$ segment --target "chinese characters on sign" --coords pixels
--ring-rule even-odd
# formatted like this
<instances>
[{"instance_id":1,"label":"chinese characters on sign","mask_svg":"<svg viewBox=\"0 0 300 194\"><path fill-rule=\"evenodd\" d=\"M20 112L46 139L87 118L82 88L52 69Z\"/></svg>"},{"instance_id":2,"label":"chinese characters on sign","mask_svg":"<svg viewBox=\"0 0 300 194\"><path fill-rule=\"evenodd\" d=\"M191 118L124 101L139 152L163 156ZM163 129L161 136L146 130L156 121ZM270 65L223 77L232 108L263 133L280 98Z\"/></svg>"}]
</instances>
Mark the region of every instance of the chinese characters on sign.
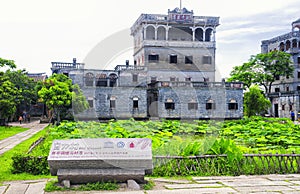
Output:
<instances>
[{"instance_id":1,"label":"chinese characters on sign","mask_svg":"<svg viewBox=\"0 0 300 194\"><path fill-rule=\"evenodd\" d=\"M109 138L99 138L97 139L83 139L61 140L57 140L53 141L52 145L48 159L53 159L51 160L60 159L77 159L81 160L86 159L129 159L152 158L151 144L151 140L146 138L115 138L117 139Z\"/></svg>"}]
</instances>

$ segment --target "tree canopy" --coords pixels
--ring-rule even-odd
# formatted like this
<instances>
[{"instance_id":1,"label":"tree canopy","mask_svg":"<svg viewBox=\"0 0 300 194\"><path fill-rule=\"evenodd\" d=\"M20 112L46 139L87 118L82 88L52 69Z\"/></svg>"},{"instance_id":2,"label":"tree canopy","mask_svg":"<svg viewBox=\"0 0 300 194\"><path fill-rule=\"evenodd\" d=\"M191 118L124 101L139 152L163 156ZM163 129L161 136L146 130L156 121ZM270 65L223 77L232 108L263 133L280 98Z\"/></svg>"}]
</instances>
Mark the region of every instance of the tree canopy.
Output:
<instances>
[{"instance_id":1,"label":"tree canopy","mask_svg":"<svg viewBox=\"0 0 300 194\"><path fill-rule=\"evenodd\" d=\"M257 85L254 85L250 87L249 91L244 94L244 109L245 115L249 117L259 115L265 112L271 105L270 101L267 99L265 97L262 92Z\"/></svg>"},{"instance_id":2,"label":"tree canopy","mask_svg":"<svg viewBox=\"0 0 300 194\"><path fill-rule=\"evenodd\" d=\"M268 53L261 53L251 57L249 61L240 66L236 66L231 72L228 81L239 81L244 82L244 86L249 89L251 86L256 84L264 87L266 93L270 93L272 85L280 76L287 77L293 77L294 68L290 59L290 54L280 51L272 51Z\"/></svg>"},{"instance_id":3,"label":"tree canopy","mask_svg":"<svg viewBox=\"0 0 300 194\"><path fill-rule=\"evenodd\" d=\"M82 111L88 108L88 104L80 89L78 85L72 85L72 80L66 76L62 74L54 74L48 78L42 85L38 93L39 96L44 103L46 103L47 107L53 110L57 118L57 121L60 122L61 117L61 113L72 107L72 102L76 103L76 105L74 105L74 113L77 113Z\"/></svg>"}]
</instances>

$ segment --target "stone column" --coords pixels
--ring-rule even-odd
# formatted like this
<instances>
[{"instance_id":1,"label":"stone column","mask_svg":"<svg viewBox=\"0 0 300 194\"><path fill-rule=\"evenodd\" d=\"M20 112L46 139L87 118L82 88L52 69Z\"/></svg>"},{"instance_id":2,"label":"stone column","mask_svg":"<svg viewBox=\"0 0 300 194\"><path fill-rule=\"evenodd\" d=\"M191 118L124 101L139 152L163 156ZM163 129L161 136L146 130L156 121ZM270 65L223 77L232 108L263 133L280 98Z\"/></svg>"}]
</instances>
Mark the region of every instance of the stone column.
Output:
<instances>
[{"instance_id":1,"label":"stone column","mask_svg":"<svg viewBox=\"0 0 300 194\"><path fill-rule=\"evenodd\" d=\"M168 26L166 28L166 41L168 41L169 37L168 32L169 34L169 29L172 27Z\"/></svg>"}]
</instances>

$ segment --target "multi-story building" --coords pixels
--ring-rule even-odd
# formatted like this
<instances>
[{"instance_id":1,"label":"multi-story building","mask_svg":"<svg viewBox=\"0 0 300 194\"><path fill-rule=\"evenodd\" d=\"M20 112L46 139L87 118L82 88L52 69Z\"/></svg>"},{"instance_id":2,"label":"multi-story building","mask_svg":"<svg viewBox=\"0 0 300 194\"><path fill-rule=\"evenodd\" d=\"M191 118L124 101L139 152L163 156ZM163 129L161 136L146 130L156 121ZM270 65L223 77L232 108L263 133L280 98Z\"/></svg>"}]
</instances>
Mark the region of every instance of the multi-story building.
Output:
<instances>
[{"instance_id":1,"label":"multi-story building","mask_svg":"<svg viewBox=\"0 0 300 194\"><path fill-rule=\"evenodd\" d=\"M291 60L295 69L293 77L277 77L276 80L271 89L271 93L269 96L271 100L272 106L272 115L276 117L289 117L291 111L298 112L300 111L299 97L300 93L300 31L299 33L300 27L300 18L296 21L292 22L292 30L285 34L275 37L271 39L262 41L261 50L262 53L266 53L274 50L278 50L286 52L291 54Z\"/></svg>"},{"instance_id":2,"label":"multi-story building","mask_svg":"<svg viewBox=\"0 0 300 194\"><path fill-rule=\"evenodd\" d=\"M243 114L243 96L242 83L235 83L215 82L215 69L216 43L215 39L216 29L219 24L219 17L195 16L193 11L189 11L185 8L169 10L167 15L157 14L142 14L131 28L131 34L134 39L134 64L130 66L128 60L125 65L117 65L114 70L105 70L85 69L84 64L78 63L74 59L73 63L52 62L52 73L65 73L76 83L80 85L90 104L92 116L100 119L123 118L147 118L154 117L158 118L181 119L241 118Z\"/></svg>"}]
</instances>

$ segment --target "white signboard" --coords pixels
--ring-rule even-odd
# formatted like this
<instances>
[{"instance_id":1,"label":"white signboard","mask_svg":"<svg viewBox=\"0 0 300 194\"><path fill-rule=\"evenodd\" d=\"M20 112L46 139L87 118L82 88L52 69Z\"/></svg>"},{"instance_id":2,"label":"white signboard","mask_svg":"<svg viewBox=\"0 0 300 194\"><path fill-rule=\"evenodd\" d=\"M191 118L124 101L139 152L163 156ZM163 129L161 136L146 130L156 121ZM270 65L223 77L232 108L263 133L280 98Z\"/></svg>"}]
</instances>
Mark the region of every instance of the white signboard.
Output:
<instances>
[{"instance_id":1,"label":"white signboard","mask_svg":"<svg viewBox=\"0 0 300 194\"><path fill-rule=\"evenodd\" d=\"M99 138L95 139L82 139L60 140L54 140L47 160L97 160L101 159L106 160L139 159L152 159L152 154L151 139L143 138Z\"/></svg>"}]
</instances>

